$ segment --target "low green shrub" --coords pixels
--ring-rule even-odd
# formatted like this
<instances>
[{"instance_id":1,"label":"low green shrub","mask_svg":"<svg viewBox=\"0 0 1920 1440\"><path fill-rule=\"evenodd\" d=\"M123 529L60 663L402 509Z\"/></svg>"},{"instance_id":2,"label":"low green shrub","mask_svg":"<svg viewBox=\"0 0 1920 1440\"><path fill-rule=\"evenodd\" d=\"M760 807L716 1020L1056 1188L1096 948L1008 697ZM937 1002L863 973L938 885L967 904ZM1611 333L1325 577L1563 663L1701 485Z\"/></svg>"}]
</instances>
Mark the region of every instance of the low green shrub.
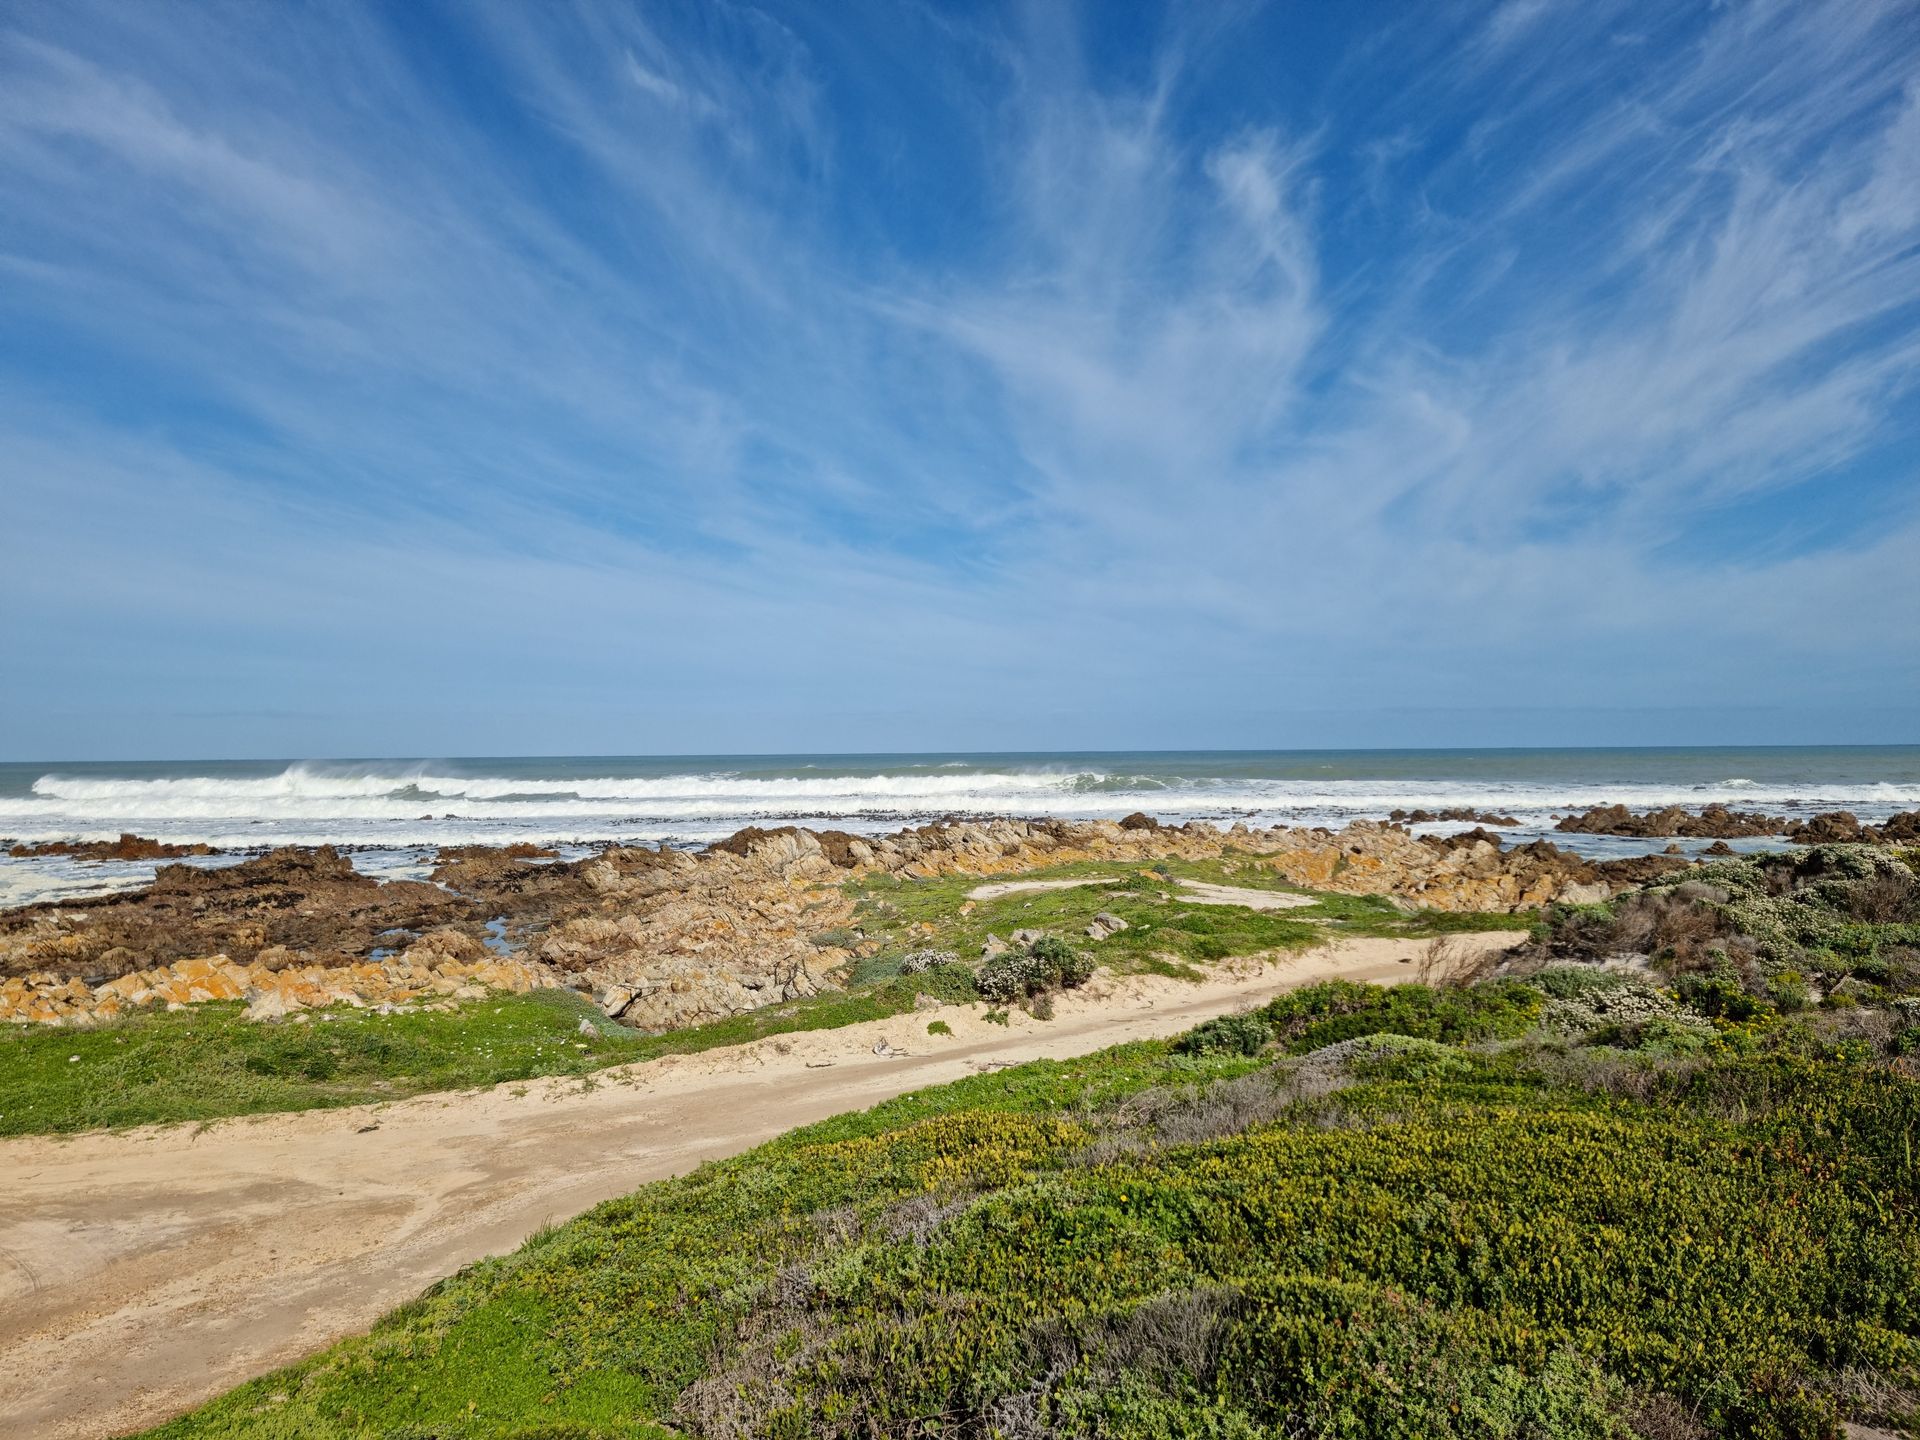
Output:
<instances>
[{"instance_id":1,"label":"low green shrub","mask_svg":"<svg viewBox=\"0 0 1920 1440\"><path fill-rule=\"evenodd\" d=\"M1058 937L1046 935L1023 948L1010 949L985 961L974 979L981 997L996 1003L1022 1002L1061 989L1077 988L1092 976L1093 962Z\"/></svg>"},{"instance_id":2,"label":"low green shrub","mask_svg":"<svg viewBox=\"0 0 1920 1440\"><path fill-rule=\"evenodd\" d=\"M1705 1016L1738 1022L1751 1020L1772 1011L1772 1006L1764 998L1749 991L1739 977L1724 968L1706 972L1691 972L1678 976L1674 985L1675 994L1688 1007Z\"/></svg>"},{"instance_id":3,"label":"low green shrub","mask_svg":"<svg viewBox=\"0 0 1920 1440\"><path fill-rule=\"evenodd\" d=\"M1177 1053L1194 1055L1220 1053L1256 1056L1269 1045L1273 1038L1273 1027L1260 1013L1221 1016L1208 1021L1179 1037L1174 1046Z\"/></svg>"},{"instance_id":4,"label":"low green shrub","mask_svg":"<svg viewBox=\"0 0 1920 1440\"><path fill-rule=\"evenodd\" d=\"M1589 997L1610 995L1634 980L1633 972L1587 964L1553 964L1528 977L1526 982L1552 999L1585 999Z\"/></svg>"},{"instance_id":5,"label":"low green shrub","mask_svg":"<svg viewBox=\"0 0 1920 1440\"><path fill-rule=\"evenodd\" d=\"M1352 1074L1363 1079L1421 1081L1466 1076L1475 1070L1471 1059L1454 1046L1415 1037L1390 1033L1381 1033L1364 1039L1372 1042L1372 1048L1356 1052L1347 1063Z\"/></svg>"},{"instance_id":6,"label":"low green shrub","mask_svg":"<svg viewBox=\"0 0 1920 1440\"><path fill-rule=\"evenodd\" d=\"M1514 1038L1529 1031L1541 1013L1544 998L1539 991L1518 982L1503 982L1460 988L1404 984L1388 988L1348 981L1328 981L1280 996L1259 1011L1284 1046L1295 1053L1304 1053L1341 1040L1379 1033L1393 1033L1453 1043Z\"/></svg>"},{"instance_id":7,"label":"low green shrub","mask_svg":"<svg viewBox=\"0 0 1920 1440\"><path fill-rule=\"evenodd\" d=\"M941 962L912 975L907 980L917 995L927 996L946 1004L968 1004L979 998L981 994L972 970L964 964L955 962Z\"/></svg>"},{"instance_id":8,"label":"low green shrub","mask_svg":"<svg viewBox=\"0 0 1920 1440\"><path fill-rule=\"evenodd\" d=\"M847 967L845 984L848 989L855 989L875 984L898 977L901 973L900 957L892 954L880 954L857 959Z\"/></svg>"}]
</instances>

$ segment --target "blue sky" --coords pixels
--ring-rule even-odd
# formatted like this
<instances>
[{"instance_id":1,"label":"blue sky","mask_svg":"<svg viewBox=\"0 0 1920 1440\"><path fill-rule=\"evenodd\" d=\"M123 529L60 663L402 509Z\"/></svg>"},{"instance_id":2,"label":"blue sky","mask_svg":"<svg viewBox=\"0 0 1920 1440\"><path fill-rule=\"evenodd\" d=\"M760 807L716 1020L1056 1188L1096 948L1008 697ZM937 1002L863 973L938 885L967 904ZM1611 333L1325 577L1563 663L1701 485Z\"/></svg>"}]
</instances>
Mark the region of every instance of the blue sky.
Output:
<instances>
[{"instance_id":1,"label":"blue sky","mask_svg":"<svg viewBox=\"0 0 1920 1440\"><path fill-rule=\"evenodd\" d=\"M1204 5L312 3L161 5L19 0L0 11L0 758L1435 744L1920 741L1920 6L1883 0Z\"/></svg>"}]
</instances>

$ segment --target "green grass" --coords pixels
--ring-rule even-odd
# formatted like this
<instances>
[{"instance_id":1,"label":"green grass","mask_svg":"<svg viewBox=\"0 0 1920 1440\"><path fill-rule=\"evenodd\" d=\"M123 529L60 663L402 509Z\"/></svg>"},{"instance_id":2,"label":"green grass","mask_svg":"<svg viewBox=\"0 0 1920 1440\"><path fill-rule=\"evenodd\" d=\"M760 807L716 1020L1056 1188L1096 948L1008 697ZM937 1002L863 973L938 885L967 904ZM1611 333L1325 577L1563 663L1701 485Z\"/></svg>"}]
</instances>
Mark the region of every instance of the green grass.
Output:
<instances>
[{"instance_id":1,"label":"green grass","mask_svg":"<svg viewBox=\"0 0 1920 1440\"><path fill-rule=\"evenodd\" d=\"M468 1002L453 1012L420 1011L385 1014L339 1008L304 1024L261 1024L242 1020L238 1004L213 1003L142 1015L89 1030L10 1026L0 1031L0 1135L56 1133L358 1104L546 1076L584 1076L606 1067L746 1042L786 1033L835 1027L908 1013L920 992L951 1000L965 999L945 976L893 980L856 991L834 991L655 1037L604 1022L596 1005L572 991L552 990ZM578 1033L582 1019L592 1022L595 1034Z\"/></svg>"},{"instance_id":2,"label":"green grass","mask_svg":"<svg viewBox=\"0 0 1920 1440\"><path fill-rule=\"evenodd\" d=\"M925 881L880 874L847 882L856 903L856 925L887 954L923 947L950 948L964 957L977 956L989 933L1005 938L1020 928L1040 929L1072 939L1112 969L1192 976L1193 966L1231 957L1305 948L1342 936L1382 936L1414 940L1475 930L1532 928L1534 916L1403 910L1384 897L1309 892L1291 884L1254 857L1228 856L1207 861L1169 860L1150 865L1085 862L1037 870L1010 877L947 876ZM1253 889L1315 896L1315 904L1278 911L1200 904L1186 896L1177 882L1183 879ZM997 880L1110 879L1115 883L1016 893L968 904L968 892ZM1101 910L1121 917L1129 928L1098 943L1084 938L1087 925Z\"/></svg>"},{"instance_id":3,"label":"green grass","mask_svg":"<svg viewBox=\"0 0 1920 1440\"><path fill-rule=\"evenodd\" d=\"M1308 1086L1298 1060L1145 1044L968 1079L811 1127L678 1180L648 1186L447 1281L361 1336L154 1431L168 1440L315 1437L625 1440L670 1434L987 1436L1025 1408L1036 1434L1223 1436L1618 1438L1661 1395L1723 1436L1826 1438L1841 1415L1900 1423L1920 1381L1919 1081L1886 1066L1784 1053L1678 1068L1635 1100L1548 1078L1540 1039L1489 1049L1414 1038L1354 1066L1341 1089ZM1392 1033L1505 1034L1516 1000L1349 989L1304 997L1281 1022L1366 1015Z\"/></svg>"}]
</instances>

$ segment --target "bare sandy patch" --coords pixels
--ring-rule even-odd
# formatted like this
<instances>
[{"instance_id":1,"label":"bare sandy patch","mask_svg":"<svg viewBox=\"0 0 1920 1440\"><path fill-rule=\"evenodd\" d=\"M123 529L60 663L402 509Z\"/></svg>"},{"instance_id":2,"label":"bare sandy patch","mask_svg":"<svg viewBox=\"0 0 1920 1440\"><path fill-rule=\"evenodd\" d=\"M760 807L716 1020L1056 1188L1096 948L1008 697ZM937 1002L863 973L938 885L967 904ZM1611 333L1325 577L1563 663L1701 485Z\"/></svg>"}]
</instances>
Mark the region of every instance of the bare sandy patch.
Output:
<instances>
[{"instance_id":1,"label":"bare sandy patch","mask_svg":"<svg viewBox=\"0 0 1920 1440\"><path fill-rule=\"evenodd\" d=\"M990 900L1014 894L1090 887L1109 886L1125 883L1125 877L1114 876L1080 878L995 882L981 885L968 892L967 898L976 901Z\"/></svg>"},{"instance_id":2,"label":"bare sandy patch","mask_svg":"<svg viewBox=\"0 0 1920 1440\"><path fill-rule=\"evenodd\" d=\"M1320 902L1316 896L1289 892L1235 887L1181 879L1182 898L1198 904L1238 906L1260 911L1270 911L1311 906Z\"/></svg>"},{"instance_id":3,"label":"bare sandy patch","mask_svg":"<svg viewBox=\"0 0 1920 1440\"><path fill-rule=\"evenodd\" d=\"M1281 958L1222 963L1198 983L1100 972L1084 989L1062 996L1050 1023L1014 1011L1005 1027L985 1021L983 1007L952 1007L603 1071L590 1079L550 1079L368 1106L55 1139L31 1137L0 1142L0 1371L9 1377L8 1436L21 1440L110 1435L150 1425L359 1329L441 1277L617 1194L744 1149L794 1127L996 1066L1079 1055L1127 1041L1168 1035L1322 978L1393 981L1409 977L1418 942L1360 938ZM1515 935L1458 936L1466 947L1505 949ZM954 1033L927 1035L936 1018Z\"/></svg>"}]
</instances>

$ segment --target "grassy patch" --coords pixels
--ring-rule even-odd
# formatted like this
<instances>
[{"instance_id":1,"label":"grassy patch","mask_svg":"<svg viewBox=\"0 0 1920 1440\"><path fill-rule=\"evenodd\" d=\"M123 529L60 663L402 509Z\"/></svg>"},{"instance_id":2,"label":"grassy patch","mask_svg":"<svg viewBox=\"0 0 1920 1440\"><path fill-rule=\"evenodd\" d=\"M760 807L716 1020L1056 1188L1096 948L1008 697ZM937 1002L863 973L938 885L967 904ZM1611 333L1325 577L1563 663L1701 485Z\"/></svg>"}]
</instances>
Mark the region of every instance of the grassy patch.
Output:
<instances>
[{"instance_id":1,"label":"grassy patch","mask_svg":"<svg viewBox=\"0 0 1920 1440\"><path fill-rule=\"evenodd\" d=\"M1306 997L1281 1023L1360 1017L1400 1042L1338 1076L1307 1061L1145 1044L973 1078L811 1127L681 1179L648 1186L454 1278L361 1336L161 1428L163 1437L644 1437L669 1433L803 1436L1029 1434L1388 1437L1623 1437L1647 1413L1694 1414L1712 1435L1828 1437L1842 1416L1900 1425L1920 1398L1920 1176L1910 1142L1920 1115L1920 1082L1888 1066L1790 1056L1730 1057L1682 1070L1638 1099L1546 1078L1533 1040L1491 1051L1447 1042L1510 1032L1525 999L1504 986L1483 1000L1348 988Z\"/></svg>"},{"instance_id":2,"label":"grassy patch","mask_svg":"<svg viewBox=\"0 0 1920 1440\"><path fill-rule=\"evenodd\" d=\"M605 1067L904 1014L923 992L952 1003L973 998L969 977L935 971L849 992L831 992L654 1037L606 1023L596 1005L572 991L552 990L471 1002L452 1012L376 1013L339 1008L305 1024L261 1024L242 1020L239 1005L214 1003L144 1015L93 1029L6 1028L0 1031L0 1135L56 1133L358 1104L546 1076L584 1076Z\"/></svg>"},{"instance_id":3,"label":"grassy patch","mask_svg":"<svg viewBox=\"0 0 1920 1440\"><path fill-rule=\"evenodd\" d=\"M1533 916L1402 910L1384 897L1309 892L1289 883L1255 856L1231 856L1195 861L1172 859L1150 865L1085 862L1042 869L1007 878L1019 881L1083 880L1097 882L1066 889L1021 892L970 902L969 892L994 881L966 875L917 880L890 875L867 876L847 883L856 901L856 926L885 953L933 945L977 956L988 935L1033 928L1073 939L1111 969L1193 976L1192 966L1236 956L1305 948L1342 936L1378 936L1414 939L1489 929L1528 930ZM1274 912L1198 903L1179 886L1181 879L1314 897L1314 904ZM1087 925L1103 910L1126 921L1128 929L1099 942L1083 941Z\"/></svg>"},{"instance_id":4,"label":"grassy patch","mask_svg":"<svg viewBox=\"0 0 1920 1440\"><path fill-rule=\"evenodd\" d=\"M609 1027L582 1036L579 1021L600 1018L597 1008L573 993L557 991L469 1002L454 1012L377 1013L339 1009L305 1024L258 1024L241 1019L241 1005L216 1003L138 1016L95 1029L10 1028L0 1034L0 1134L46 1133L356 1104L421 1093L554 1075L580 1074L633 1057L641 1037Z\"/></svg>"}]
</instances>

